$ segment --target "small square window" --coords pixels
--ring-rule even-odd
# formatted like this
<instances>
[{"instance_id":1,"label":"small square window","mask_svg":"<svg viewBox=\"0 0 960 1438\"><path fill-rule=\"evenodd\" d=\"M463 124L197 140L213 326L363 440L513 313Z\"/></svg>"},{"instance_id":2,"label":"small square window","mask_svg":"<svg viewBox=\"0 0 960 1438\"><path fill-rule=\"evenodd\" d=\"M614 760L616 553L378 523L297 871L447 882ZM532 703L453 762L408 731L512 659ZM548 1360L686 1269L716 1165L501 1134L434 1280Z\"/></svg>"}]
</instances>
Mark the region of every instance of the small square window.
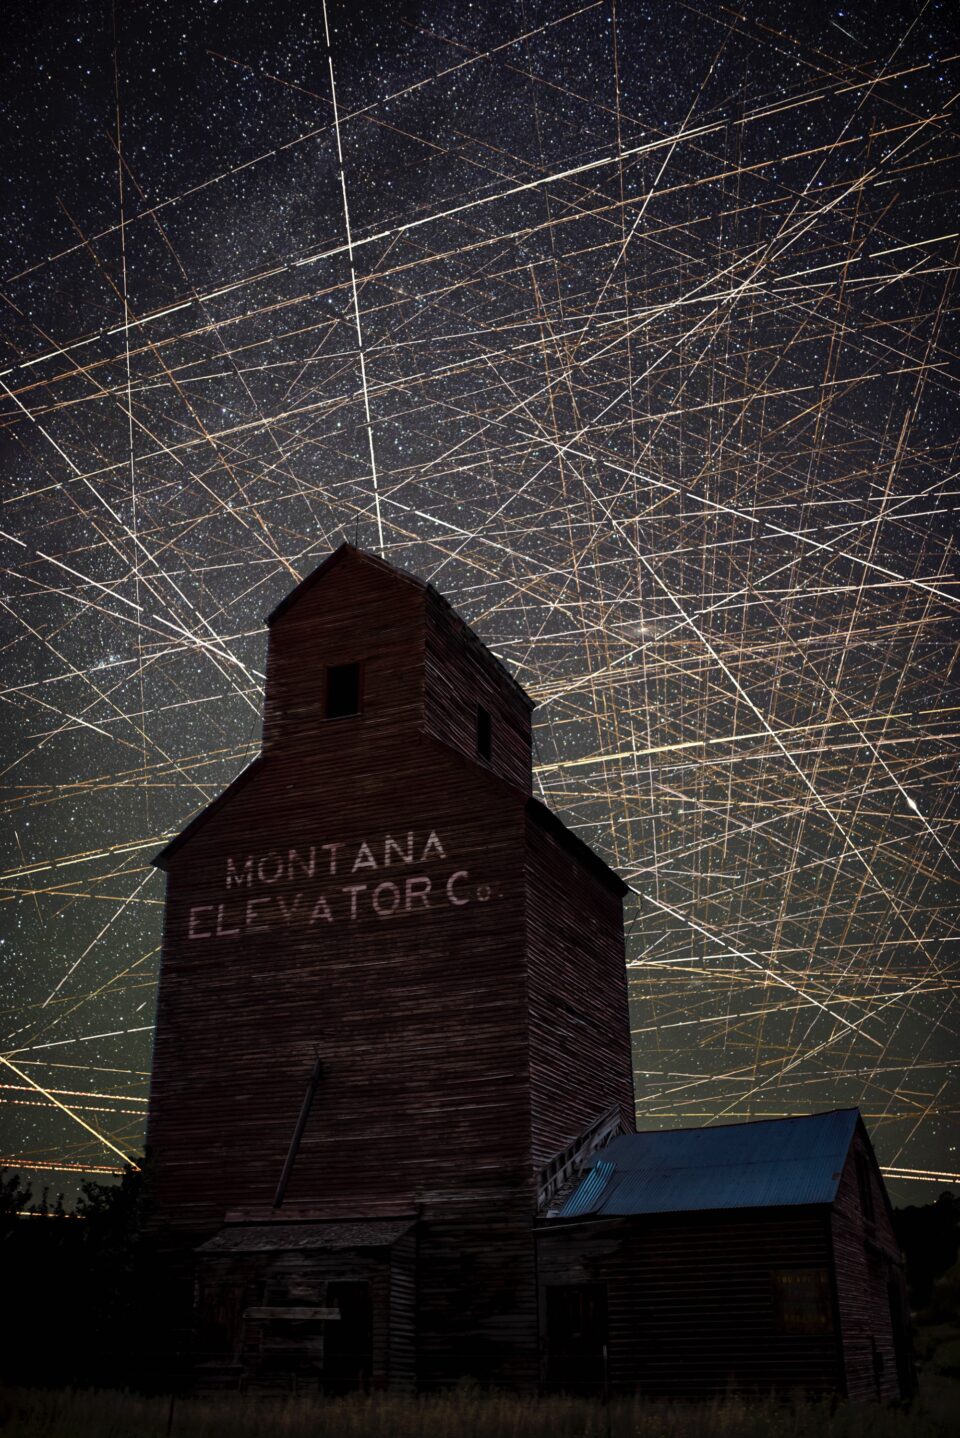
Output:
<instances>
[{"instance_id":1,"label":"small square window","mask_svg":"<svg viewBox=\"0 0 960 1438\"><path fill-rule=\"evenodd\" d=\"M326 674L325 717L331 719L357 715L360 711L360 663L349 663L327 667Z\"/></svg>"},{"instance_id":2,"label":"small square window","mask_svg":"<svg viewBox=\"0 0 960 1438\"><path fill-rule=\"evenodd\" d=\"M477 756L488 763L492 758L492 720L489 712L484 706L477 704Z\"/></svg>"},{"instance_id":3,"label":"small square window","mask_svg":"<svg viewBox=\"0 0 960 1438\"><path fill-rule=\"evenodd\" d=\"M778 1270L771 1273L775 1331L785 1334L814 1334L827 1333L832 1330L832 1309L829 1274L826 1268Z\"/></svg>"}]
</instances>

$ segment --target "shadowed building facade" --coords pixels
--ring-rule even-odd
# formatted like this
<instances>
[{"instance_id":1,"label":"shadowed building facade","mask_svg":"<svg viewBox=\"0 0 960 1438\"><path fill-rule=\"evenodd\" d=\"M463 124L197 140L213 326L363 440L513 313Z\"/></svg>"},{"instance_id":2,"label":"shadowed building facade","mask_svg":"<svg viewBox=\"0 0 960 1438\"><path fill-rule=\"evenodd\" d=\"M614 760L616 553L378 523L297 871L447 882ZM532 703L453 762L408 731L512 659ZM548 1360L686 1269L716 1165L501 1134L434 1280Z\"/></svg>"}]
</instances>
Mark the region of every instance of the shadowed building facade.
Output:
<instances>
[{"instance_id":1,"label":"shadowed building facade","mask_svg":"<svg viewBox=\"0 0 960 1438\"><path fill-rule=\"evenodd\" d=\"M622 922L623 882L531 795L531 701L441 597L427 585L345 544L271 614L262 754L158 856L168 887L147 1142L151 1179L150 1241L180 1292L172 1298L193 1368L210 1380L362 1382L428 1387L465 1376L528 1389L540 1380L533 1223L541 1198L566 1176L578 1136L589 1149L609 1133L632 1130L634 1109Z\"/></svg>"},{"instance_id":2,"label":"shadowed building facade","mask_svg":"<svg viewBox=\"0 0 960 1438\"><path fill-rule=\"evenodd\" d=\"M546 1382L566 1387L579 1375L584 1386L663 1397L713 1398L771 1392L837 1393L858 1400L894 1400L910 1396L914 1387L906 1289L889 1200L864 1124L856 1108L806 1116L700 1129L623 1134L602 1147L572 1190L550 1205L550 1216L538 1225L538 1268L544 1318Z\"/></svg>"},{"instance_id":3,"label":"shadowed building facade","mask_svg":"<svg viewBox=\"0 0 960 1438\"><path fill-rule=\"evenodd\" d=\"M176 1367L185 1381L204 1387L425 1390L467 1378L529 1393L541 1388L699 1396L795 1387L888 1398L911 1386L902 1277L881 1175L856 1112L675 1134L636 1134L622 911L625 884L531 794L531 700L433 588L344 544L270 615L262 754L156 858L168 881L147 1141L149 1242Z\"/></svg>"}]
</instances>

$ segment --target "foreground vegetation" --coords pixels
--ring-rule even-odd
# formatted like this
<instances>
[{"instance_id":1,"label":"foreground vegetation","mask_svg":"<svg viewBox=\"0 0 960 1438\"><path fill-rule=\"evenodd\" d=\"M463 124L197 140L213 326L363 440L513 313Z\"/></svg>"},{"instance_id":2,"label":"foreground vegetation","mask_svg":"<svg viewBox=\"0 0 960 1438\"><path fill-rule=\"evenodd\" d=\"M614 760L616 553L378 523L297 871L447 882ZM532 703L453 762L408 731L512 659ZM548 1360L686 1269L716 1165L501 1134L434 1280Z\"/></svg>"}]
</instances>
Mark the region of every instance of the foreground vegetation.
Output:
<instances>
[{"instance_id":1,"label":"foreground vegetation","mask_svg":"<svg viewBox=\"0 0 960 1438\"><path fill-rule=\"evenodd\" d=\"M0 1393L0 1429L7 1438L206 1438L947 1438L956 1433L960 1386L939 1379L908 1412L872 1406L726 1403L700 1407L625 1401L608 1406L565 1398L530 1400L462 1391L416 1400L376 1396L317 1401L301 1399L286 1401L224 1397L214 1400L176 1400L106 1391L7 1390Z\"/></svg>"}]
</instances>

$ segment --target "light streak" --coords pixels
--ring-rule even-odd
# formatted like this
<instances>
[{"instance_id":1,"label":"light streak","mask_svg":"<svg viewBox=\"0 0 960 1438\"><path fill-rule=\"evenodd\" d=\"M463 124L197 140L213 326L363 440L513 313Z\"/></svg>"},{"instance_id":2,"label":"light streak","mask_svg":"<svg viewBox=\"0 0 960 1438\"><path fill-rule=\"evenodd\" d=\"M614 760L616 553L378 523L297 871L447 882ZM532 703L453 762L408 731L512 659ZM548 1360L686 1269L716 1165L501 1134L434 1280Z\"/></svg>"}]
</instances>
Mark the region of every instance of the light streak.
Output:
<instances>
[{"instance_id":1,"label":"light streak","mask_svg":"<svg viewBox=\"0 0 960 1438\"><path fill-rule=\"evenodd\" d=\"M885 1176L899 1179L952 1184L960 1183L960 1174L928 1169L908 1169L892 1166L883 1166L881 1170Z\"/></svg>"},{"instance_id":2,"label":"light streak","mask_svg":"<svg viewBox=\"0 0 960 1438\"><path fill-rule=\"evenodd\" d=\"M379 552L383 552L384 540L375 452L359 299L344 164L329 25L326 0L322 0L322 8L332 109L336 142L338 167L346 237L346 252L350 271L351 289L367 438L368 443Z\"/></svg>"},{"instance_id":3,"label":"light streak","mask_svg":"<svg viewBox=\"0 0 960 1438\"><path fill-rule=\"evenodd\" d=\"M119 906L86 947L73 962L44 1000L41 1007L45 1008L53 999L77 968L115 923L148 882L155 877L156 870L149 870L145 876L133 891Z\"/></svg>"},{"instance_id":4,"label":"light streak","mask_svg":"<svg viewBox=\"0 0 960 1438\"><path fill-rule=\"evenodd\" d=\"M210 76L241 75L260 117L242 152L228 137L189 173L172 157L158 189L149 152L131 149L120 102L136 82L116 65L91 79L115 120L90 193L118 198L108 217L75 188L70 226L8 267L2 425L7 448L0 702L9 731L0 802L10 846L0 861L0 897L13 994L4 998L8 1056L27 1068L63 1066L67 1102L141 1105L119 1065L142 1062L160 918L145 862L256 753L263 682L263 614L340 539L372 533L383 556L437 582L537 701L535 777L541 796L636 887L627 909L640 1123L711 1122L859 1103L872 1124L891 1185L956 1181L935 1122L957 1105L931 1078L956 1050L956 757L956 484L954 319L960 236L937 213L951 158L956 54L906 21L891 44L850 52L839 26L816 43L726 11L696 15L700 43L664 116L622 13L595 1L506 37L492 21L409 30L416 60L385 85L355 73L346 35L318 93L260 54L249 65L210 48ZM16 1144L20 1167L84 1172L74 1117L12 1084L4 1112L41 1121L46 1142ZM289 122L289 102L319 108L319 123ZM134 1151L138 1121L131 1111L116 1142ZM503 120L466 98L497 93ZM687 10L666 5L667 31Z\"/></svg>"},{"instance_id":5,"label":"light streak","mask_svg":"<svg viewBox=\"0 0 960 1438\"><path fill-rule=\"evenodd\" d=\"M109 1138L86 1121L72 1108L67 1106L51 1092L21 1070L4 1055L0 1054L0 1061L21 1078L35 1091L41 1094L53 1105L65 1113L106 1147L115 1153L137 1171L138 1167L131 1157L122 1150Z\"/></svg>"},{"instance_id":6,"label":"light streak","mask_svg":"<svg viewBox=\"0 0 960 1438\"><path fill-rule=\"evenodd\" d=\"M77 1037L24 1046L12 1050L18 1057L25 1053L34 1052L79 1043L98 1041L107 1038L113 1038L130 1034L152 1032L154 1027L150 1024L129 1028L125 1028L85 1035Z\"/></svg>"},{"instance_id":7,"label":"light streak","mask_svg":"<svg viewBox=\"0 0 960 1438\"><path fill-rule=\"evenodd\" d=\"M91 1164L73 1163L67 1160L52 1161L39 1159L29 1155L1 1155L0 1160L0 1167L18 1170L35 1170L41 1172L69 1172L85 1174L101 1174L120 1177L123 1173L124 1169ZM25 1211L20 1217L31 1217L40 1216Z\"/></svg>"}]
</instances>

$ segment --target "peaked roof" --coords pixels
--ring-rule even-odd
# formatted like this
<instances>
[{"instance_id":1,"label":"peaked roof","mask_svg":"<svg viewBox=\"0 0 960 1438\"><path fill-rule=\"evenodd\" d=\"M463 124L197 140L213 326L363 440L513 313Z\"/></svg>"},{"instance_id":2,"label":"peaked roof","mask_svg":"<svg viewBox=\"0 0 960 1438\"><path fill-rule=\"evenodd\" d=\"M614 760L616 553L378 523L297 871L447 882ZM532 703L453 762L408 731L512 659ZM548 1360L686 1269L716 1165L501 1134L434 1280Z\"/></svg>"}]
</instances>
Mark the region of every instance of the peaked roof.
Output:
<instances>
[{"instance_id":1,"label":"peaked roof","mask_svg":"<svg viewBox=\"0 0 960 1438\"><path fill-rule=\"evenodd\" d=\"M707 1128L636 1133L616 1137L596 1155L596 1161L561 1210L558 1218L624 1215L832 1203L860 1116L857 1108L797 1117Z\"/></svg>"},{"instance_id":2,"label":"peaked roof","mask_svg":"<svg viewBox=\"0 0 960 1438\"><path fill-rule=\"evenodd\" d=\"M377 555L344 542L291 590L266 617L266 623L269 628L280 618L307 592L326 577L346 559L353 558L391 578L419 590L429 596L455 618L467 643L479 651L514 693L531 709L535 707L535 703L505 665L488 647L441 593L428 582Z\"/></svg>"},{"instance_id":3,"label":"peaked roof","mask_svg":"<svg viewBox=\"0 0 960 1438\"><path fill-rule=\"evenodd\" d=\"M150 863L157 868L166 869L169 859L201 829L212 816L228 805L238 792L257 774L264 764L264 756L260 754L253 758L234 778L221 793L216 796L189 820L183 829L169 840L160 851L151 858Z\"/></svg>"},{"instance_id":4,"label":"peaked roof","mask_svg":"<svg viewBox=\"0 0 960 1438\"><path fill-rule=\"evenodd\" d=\"M412 586L431 598L454 617L466 642L480 652L511 690L532 710L536 704L502 662L489 649L443 595L427 582L371 553L344 542L291 590L266 617L266 625L271 626L302 596L348 558L354 558L397 581ZM175 853L252 779L266 761L262 752L245 766L218 796L197 813L150 861L162 870ZM606 869L606 865L573 835L566 831L569 846L587 864L584 854L591 857L594 864L612 876L606 882L623 882ZM563 827L560 821L551 816L554 824ZM548 822L541 818L541 823L545 828Z\"/></svg>"},{"instance_id":5,"label":"peaked roof","mask_svg":"<svg viewBox=\"0 0 960 1438\"><path fill-rule=\"evenodd\" d=\"M306 593L348 557L354 557L390 576L425 592L430 586L418 577L376 555L344 542L283 597L266 618L266 623L269 627Z\"/></svg>"}]
</instances>

